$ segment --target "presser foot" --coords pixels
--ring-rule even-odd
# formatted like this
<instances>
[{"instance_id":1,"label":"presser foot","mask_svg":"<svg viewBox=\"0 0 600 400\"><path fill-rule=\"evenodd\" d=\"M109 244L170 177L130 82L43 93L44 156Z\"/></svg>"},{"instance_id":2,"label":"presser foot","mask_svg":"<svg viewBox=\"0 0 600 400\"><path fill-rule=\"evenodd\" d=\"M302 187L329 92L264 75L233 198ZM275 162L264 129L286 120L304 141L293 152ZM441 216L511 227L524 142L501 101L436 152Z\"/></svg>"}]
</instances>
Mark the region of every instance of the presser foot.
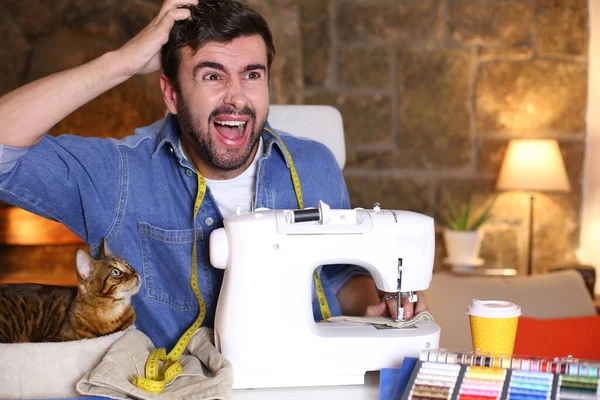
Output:
<instances>
[{"instance_id":1,"label":"presser foot","mask_svg":"<svg viewBox=\"0 0 600 400\"><path fill-rule=\"evenodd\" d=\"M403 309L401 309L400 308L399 313L397 318L392 318L390 319L394 322L403 322L405 321L403 317Z\"/></svg>"},{"instance_id":2,"label":"presser foot","mask_svg":"<svg viewBox=\"0 0 600 400\"><path fill-rule=\"evenodd\" d=\"M404 318L404 308L402 307L398 307L397 311L398 315L396 318L390 318L395 322L402 322L406 321ZM400 305L400 300L399 303Z\"/></svg>"},{"instance_id":3,"label":"presser foot","mask_svg":"<svg viewBox=\"0 0 600 400\"><path fill-rule=\"evenodd\" d=\"M405 320L403 316L404 314L404 309L402 306L402 298L408 298L409 303L415 303L417 300L417 296L414 292L410 291L405 293L400 291L398 295L386 295L385 298L389 299L393 298L397 300L397 318L390 318L395 322L404 322Z\"/></svg>"},{"instance_id":4,"label":"presser foot","mask_svg":"<svg viewBox=\"0 0 600 400\"><path fill-rule=\"evenodd\" d=\"M387 300L392 299L396 299L397 301L397 316L396 318L392 317L391 318L392 321L397 322L402 322L404 321L403 314L404 316L404 311L402 306L401 305L401 298L402 297L397 294L393 294L395 295L386 295L383 297Z\"/></svg>"}]
</instances>

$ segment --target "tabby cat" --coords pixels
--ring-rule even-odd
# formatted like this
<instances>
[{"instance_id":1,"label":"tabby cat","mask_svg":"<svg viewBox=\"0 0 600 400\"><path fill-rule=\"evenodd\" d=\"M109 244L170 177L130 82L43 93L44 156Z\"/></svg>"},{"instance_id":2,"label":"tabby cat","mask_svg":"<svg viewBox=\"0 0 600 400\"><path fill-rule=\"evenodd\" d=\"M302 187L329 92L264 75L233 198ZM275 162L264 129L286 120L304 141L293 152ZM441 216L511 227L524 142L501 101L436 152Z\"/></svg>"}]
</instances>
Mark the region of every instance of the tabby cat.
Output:
<instances>
[{"instance_id":1,"label":"tabby cat","mask_svg":"<svg viewBox=\"0 0 600 400\"><path fill-rule=\"evenodd\" d=\"M126 261L111 254L105 245L103 253L99 260L95 260L83 250L77 250L76 259L78 280L76 288L34 284L10 284L0 285L0 343L45 342L70 341L107 335L128 328L135 320L135 313L130 301L132 296L138 292L141 283L139 275Z\"/></svg>"}]
</instances>

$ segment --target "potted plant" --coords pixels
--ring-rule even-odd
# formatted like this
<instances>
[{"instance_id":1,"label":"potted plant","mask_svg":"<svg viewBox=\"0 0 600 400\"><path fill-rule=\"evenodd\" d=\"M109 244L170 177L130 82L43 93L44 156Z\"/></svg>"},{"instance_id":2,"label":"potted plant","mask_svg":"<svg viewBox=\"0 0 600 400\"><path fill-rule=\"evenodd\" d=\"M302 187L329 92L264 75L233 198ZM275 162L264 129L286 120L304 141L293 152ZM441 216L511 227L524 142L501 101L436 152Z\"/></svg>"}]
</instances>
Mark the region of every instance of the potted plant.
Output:
<instances>
[{"instance_id":1,"label":"potted plant","mask_svg":"<svg viewBox=\"0 0 600 400\"><path fill-rule=\"evenodd\" d=\"M483 264L483 260L478 257L481 245L483 234L480 229L482 225L489 217L497 196L493 197L479 214L475 215L473 211L473 200L471 196L469 202L461 207L457 207L447 190L442 190L442 194L445 200L446 210L440 213L447 226L444 232L444 240L448 256L447 262L451 264L457 264L465 266L475 266Z\"/></svg>"}]
</instances>

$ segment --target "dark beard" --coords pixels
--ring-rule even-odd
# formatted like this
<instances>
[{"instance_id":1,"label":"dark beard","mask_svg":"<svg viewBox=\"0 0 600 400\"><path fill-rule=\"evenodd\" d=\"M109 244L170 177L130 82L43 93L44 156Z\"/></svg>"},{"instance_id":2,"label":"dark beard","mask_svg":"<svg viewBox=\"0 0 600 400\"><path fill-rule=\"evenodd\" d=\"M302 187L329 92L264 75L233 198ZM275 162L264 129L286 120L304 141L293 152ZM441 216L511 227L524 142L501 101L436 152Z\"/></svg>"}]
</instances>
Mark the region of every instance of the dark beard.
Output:
<instances>
[{"instance_id":1,"label":"dark beard","mask_svg":"<svg viewBox=\"0 0 600 400\"><path fill-rule=\"evenodd\" d=\"M211 127L214 116L222 114L249 115L254 124L251 128L249 139L241 153L237 154L237 150L229 149L225 155L219 155L217 149L216 145L209 132L201 130L199 120L192 117L186 104L179 95L177 105L179 122L181 127L181 134L190 139L193 144L194 148L189 150L194 151L199 157L207 161L216 168L223 171L230 171L235 170L245 165L253 151L260 141L260 136L266 123L266 118L258 124L254 110L247 107L238 112L230 108L224 107L219 108L213 111L210 116L207 124Z\"/></svg>"}]
</instances>

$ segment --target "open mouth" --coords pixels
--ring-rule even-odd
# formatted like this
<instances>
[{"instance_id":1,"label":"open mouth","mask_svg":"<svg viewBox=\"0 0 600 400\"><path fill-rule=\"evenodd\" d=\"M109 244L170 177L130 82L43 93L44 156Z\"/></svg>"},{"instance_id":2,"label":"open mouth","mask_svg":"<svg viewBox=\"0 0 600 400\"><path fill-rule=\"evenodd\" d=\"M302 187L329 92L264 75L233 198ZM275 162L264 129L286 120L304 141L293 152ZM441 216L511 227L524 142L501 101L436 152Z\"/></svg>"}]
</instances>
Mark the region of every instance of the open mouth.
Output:
<instances>
[{"instance_id":1,"label":"open mouth","mask_svg":"<svg viewBox=\"0 0 600 400\"><path fill-rule=\"evenodd\" d=\"M250 121L249 117L245 116L234 118L231 116L227 116L227 118L215 118L213 122L216 131L220 139L225 143L229 145L236 145L245 142L250 125Z\"/></svg>"}]
</instances>

